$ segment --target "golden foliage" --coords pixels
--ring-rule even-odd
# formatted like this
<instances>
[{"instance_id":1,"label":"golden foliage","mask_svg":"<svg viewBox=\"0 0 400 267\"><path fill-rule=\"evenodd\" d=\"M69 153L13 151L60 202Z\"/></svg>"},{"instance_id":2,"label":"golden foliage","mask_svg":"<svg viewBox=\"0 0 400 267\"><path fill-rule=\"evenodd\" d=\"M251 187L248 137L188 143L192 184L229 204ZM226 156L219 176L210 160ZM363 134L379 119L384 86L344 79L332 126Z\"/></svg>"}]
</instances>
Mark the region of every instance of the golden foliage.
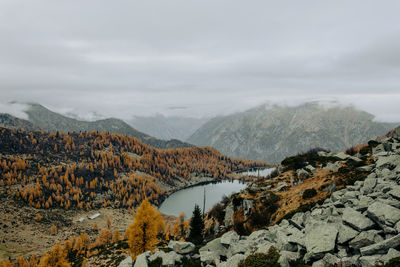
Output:
<instances>
[{"instance_id":1,"label":"golden foliage","mask_svg":"<svg viewBox=\"0 0 400 267\"><path fill-rule=\"evenodd\" d=\"M135 259L137 255L149 250L154 251L156 245L159 241L157 234L163 231L164 225L164 221L161 215L158 210L153 207L146 198L137 209L136 213L134 216L134 222L127 228L128 243L132 257Z\"/></svg>"}]
</instances>

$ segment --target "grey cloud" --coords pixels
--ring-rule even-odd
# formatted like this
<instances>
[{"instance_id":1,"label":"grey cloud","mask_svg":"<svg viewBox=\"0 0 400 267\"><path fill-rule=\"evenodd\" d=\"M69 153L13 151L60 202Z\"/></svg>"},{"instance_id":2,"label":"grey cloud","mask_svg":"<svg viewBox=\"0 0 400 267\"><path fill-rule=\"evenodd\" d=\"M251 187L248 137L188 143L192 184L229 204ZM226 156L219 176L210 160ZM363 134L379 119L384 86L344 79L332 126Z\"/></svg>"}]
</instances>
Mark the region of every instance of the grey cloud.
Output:
<instances>
[{"instance_id":1,"label":"grey cloud","mask_svg":"<svg viewBox=\"0 0 400 267\"><path fill-rule=\"evenodd\" d=\"M85 1L5 0L0 3L0 89L2 100L35 101L66 113L75 113L84 118L100 112L105 115L129 118L135 115L149 115L158 113L189 116L207 116L239 111L267 101L282 102L299 102L316 99L333 99L367 109L382 120L399 120L400 109L394 99L399 100L400 70L400 36L399 19L400 2L393 0L382 2L369 0L305 1L235 1L221 0L189 1L177 0L123 1L91 0ZM170 109L183 106L187 109Z\"/></svg>"}]
</instances>

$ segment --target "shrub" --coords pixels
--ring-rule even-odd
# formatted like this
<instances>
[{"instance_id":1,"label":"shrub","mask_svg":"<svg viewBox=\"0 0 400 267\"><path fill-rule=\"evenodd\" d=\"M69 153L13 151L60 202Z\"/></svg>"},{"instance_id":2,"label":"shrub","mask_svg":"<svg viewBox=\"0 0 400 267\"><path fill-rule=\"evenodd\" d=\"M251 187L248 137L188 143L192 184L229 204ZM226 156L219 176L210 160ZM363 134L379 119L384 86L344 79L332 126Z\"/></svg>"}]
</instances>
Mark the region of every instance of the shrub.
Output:
<instances>
[{"instance_id":1,"label":"shrub","mask_svg":"<svg viewBox=\"0 0 400 267\"><path fill-rule=\"evenodd\" d=\"M195 259L183 257L182 259L182 263L181 266L184 267L201 267L201 263L200 259Z\"/></svg>"},{"instance_id":2,"label":"shrub","mask_svg":"<svg viewBox=\"0 0 400 267\"><path fill-rule=\"evenodd\" d=\"M317 195L317 191L313 188L309 189L306 189L303 194L302 197L304 199L309 199Z\"/></svg>"},{"instance_id":3,"label":"shrub","mask_svg":"<svg viewBox=\"0 0 400 267\"><path fill-rule=\"evenodd\" d=\"M351 156L353 156L358 153L358 152L357 148L353 146L353 147L350 148L345 151L345 153Z\"/></svg>"},{"instance_id":4,"label":"shrub","mask_svg":"<svg viewBox=\"0 0 400 267\"><path fill-rule=\"evenodd\" d=\"M272 219L271 219L273 214L274 214L279 207L277 203L280 199L281 198L272 192L268 192L268 198L261 203L261 204L263 204L253 208L249 216L249 222L252 227L254 227L258 228L263 226L267 226L271 223Z\"/></svg>"},{"instance_id":5,"label":"shrub","mask_svg":"<svg viewBox=\"0 0 400 267\"><path fill-rule=\"evenodd\" d=\"M162 258L158 257L156 259L148 264L148 267L161 267L162 265Z\"/></svg>"},{"instance_id":6,"label":"shrub","mask_svg":"<svg viewBox=\"0 0 400 267\"><path fill-rule=\"evenodd\" d=\"M244 224L245 222L243 209L241 209L236 211L235 210L233 217L234 230L240 235L248 235L249 233L245 227Z\"/></svg>"},{"instance_id":7,"label":"shrub","mask_svg":"<svg viewBox=\"0 0 400 267\"><path fill-rule=\"evenodd\" d=\"M280 267L280 265L278 262L280 255L278 251L275 247L272 246L269 250L267 254L261 253L257 253L250 255L239 263L238 267L263 267L267 266L272 267Z\"/></svg>"},{"instance_id":8,"label":"shrub","mask_svg":"<svg viewBox=\"0 0 400 267\"><path fill-rule=\"evenodd\" d=\"M331 157L327 157L319 156L317 153L321 151L328 152L327 150L320 148L315 148L310 150L305 153L303 153L290 157L284 159L281 163L285 168L285 170L295 170L300 169L304 167L309 164L316 166L319 164L321 164L325 165L328 161L335 160L335 159Z\"/></svg>"},{"instance_id":9,"label":"shrub","mask_svg":"<svg viewBox=\"0 0 400 267\"><path fill-rule=\"evenodd\" d=\"M219 223L219 224L223 224L224 219L225 215L225 213L224 206L220 203L218 203L213 206L214 207L210 210L209 214L210 216L215 218Z\"/></svg>"}]
</instances>

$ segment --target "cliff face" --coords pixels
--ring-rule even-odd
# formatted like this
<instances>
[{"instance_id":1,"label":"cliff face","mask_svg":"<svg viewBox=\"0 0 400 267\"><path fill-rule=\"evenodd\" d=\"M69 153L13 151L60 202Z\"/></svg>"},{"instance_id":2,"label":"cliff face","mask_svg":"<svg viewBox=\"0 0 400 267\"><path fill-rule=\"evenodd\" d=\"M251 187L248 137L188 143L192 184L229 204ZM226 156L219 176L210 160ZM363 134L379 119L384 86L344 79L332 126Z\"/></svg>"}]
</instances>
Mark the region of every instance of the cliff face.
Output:
<instances>
[{"instance_id":1,"label":"cliff face","mask_svg":"<svg viewBox=\"0 0 400 267\"><path fill-rule=\"evenodd\" d=\"M319 147L334 151L341 151L349 147L366 142L370 138L383 135L395 126L395 124L375 122L373 115L356 109L352 107L335 107L325 108L315 103L309 103L296 107L262 106L240 113L213 119L206 123L189 138L188 142L202 146L211 146L228 155L241 158L264 160L272 162L279 162L288 156L307 151L312 148Z\"/></svg>"}]
</instances>

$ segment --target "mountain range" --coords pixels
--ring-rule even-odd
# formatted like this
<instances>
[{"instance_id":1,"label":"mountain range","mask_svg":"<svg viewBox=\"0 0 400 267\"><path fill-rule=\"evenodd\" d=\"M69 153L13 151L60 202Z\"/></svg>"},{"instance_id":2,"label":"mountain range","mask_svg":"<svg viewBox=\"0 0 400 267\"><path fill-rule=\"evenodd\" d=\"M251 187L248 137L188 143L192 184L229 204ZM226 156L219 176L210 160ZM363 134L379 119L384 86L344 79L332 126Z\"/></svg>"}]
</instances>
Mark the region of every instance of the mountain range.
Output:
<instances>
[{"instance_id":1,"label":"mountain range","mask_svg":"<svg viewBox=\"0 0 400 267\"><path fill-rule=\"evenodd\" d=\"M122 120L115 118L110 118L93 121L83 121L67 117L52 111L39 104L28 104L29 108L25 112L28 116L28 120L20 119L8 114L0 114L0 126L10 128L23 128L26 130L40 130L48 132L55 132L59 131L68 132L92 131L95 130L101 132L117 133L135 137L146 144L150 145L157 148L186 147L192 147L192 145L175 139L169 140L163 140L155 138L145 133L138 131Z\"/></svg>"},{"instance_id":2,"label":"mountain range","mask_svg":"<svg viewBox=\"0 0 400 267\"><path fill-rule=\"evenodd\" d=\"M196 131L187 141L200 146L211 146L228 155L234 157L262 160L273 162L279 162L289 155L307 151L315 147L319 147L334 151L341 151L349 147L363 143L376 136L381 136L399 124L396 123L386 123L374 121L374 115L358 110L351 106L335 106L325 107L315 101L294 107L270 105L262 105L244 112L214 118L207 122Z\"/></svg>"}]
</instances>

